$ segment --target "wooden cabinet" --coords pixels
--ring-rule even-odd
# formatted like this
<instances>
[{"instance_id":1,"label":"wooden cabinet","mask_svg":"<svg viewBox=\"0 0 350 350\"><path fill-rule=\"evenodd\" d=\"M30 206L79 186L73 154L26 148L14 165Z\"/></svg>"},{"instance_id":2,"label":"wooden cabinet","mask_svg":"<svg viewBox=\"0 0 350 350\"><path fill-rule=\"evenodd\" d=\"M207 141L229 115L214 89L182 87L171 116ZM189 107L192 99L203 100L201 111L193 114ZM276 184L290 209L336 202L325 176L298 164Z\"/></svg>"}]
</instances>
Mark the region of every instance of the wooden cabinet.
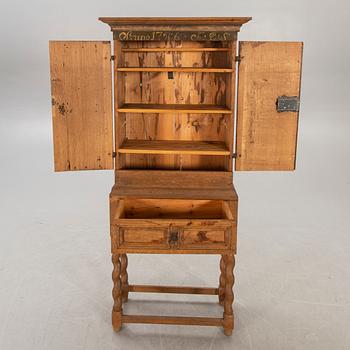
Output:
<instances>
[{"instance_id":1,"label":"wooden cabinet","mask_svg":"<svg viewBox=\"0 0 350 350\"><path fill-rule=\"evenodd\" d=\"M302 42L237 42L237 35L242 25L252 18L99 18L109 25L113 34L113 50L109 41L50 41L50 57L55 171L115 169L115 183L110 194L111 244L114 280L112 323L117 332L123 323L154 323L222 326L226 335L231 335L233 327L233 270L237 239L237 207L238 199L233 183L232 171L289 170L295 170L302 53ZM221 254L219 283L217 288L204 288L165 286L144 286L128 284L127 255L132 253L177 254ZM224 308L223 317L216 318L125 315L121 305L128 300L128 292L152 292L210 294L217 295Z\"/></svg>"}]
</instances>

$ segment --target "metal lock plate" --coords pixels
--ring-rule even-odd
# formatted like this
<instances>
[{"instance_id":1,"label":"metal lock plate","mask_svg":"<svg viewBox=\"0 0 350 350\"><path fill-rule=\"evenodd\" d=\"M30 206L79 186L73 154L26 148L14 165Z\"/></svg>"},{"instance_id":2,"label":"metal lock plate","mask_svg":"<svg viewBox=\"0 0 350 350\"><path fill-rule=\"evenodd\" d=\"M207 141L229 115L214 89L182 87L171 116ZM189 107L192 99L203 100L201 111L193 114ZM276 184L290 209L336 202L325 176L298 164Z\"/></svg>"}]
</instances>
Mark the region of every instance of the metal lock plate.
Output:
<instances>
[{"instance_id":1,"label":"metal lock plate","mask_svg":"<svg viewBox=\"0 0 350 350\"><path fill-rule=\"evenodd\" d=\"M171 226L168 230L168 243L173 246L178 244L179 238L179 234L180 230L179 227L175 227Z\"/></svg>"},{"instance_id":2,"label":"metal lock plate","mask_svg":"<svg viewBox=\"0 0 350 350\"><path fill-rule=\"evenodd\" d=\"M277 112L289 112L287 111L293 112L297 112L299 111L300 101L298 96L281 96L277 98L276 105Z\"/></svg>"}]
</instances>

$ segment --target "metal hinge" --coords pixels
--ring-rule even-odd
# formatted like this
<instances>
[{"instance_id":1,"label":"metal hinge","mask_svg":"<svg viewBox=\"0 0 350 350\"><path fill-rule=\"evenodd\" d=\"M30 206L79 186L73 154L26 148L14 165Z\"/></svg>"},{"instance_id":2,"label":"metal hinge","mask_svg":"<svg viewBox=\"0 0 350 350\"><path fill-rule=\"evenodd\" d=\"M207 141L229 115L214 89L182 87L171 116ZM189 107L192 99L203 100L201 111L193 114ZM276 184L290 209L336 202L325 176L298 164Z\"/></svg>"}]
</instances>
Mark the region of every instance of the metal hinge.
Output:
<instances>
[{"instance_id":1,"label":"metal hinge","mask_svg":"<svg viewBox=\"0 0 350 350\"><path fill-rule=\"evenodd\" d=\"M235 60L236 62L240 62L242 58L242 57L238 55L239 56L235 56Z\"/></svg>"},{"instance_id":2,"label":"metal hinge","mask_svg":"<svg viewBox=\"0 0 350 350\"><path fill-rule=\"evenodd\" d=\"M112 157L115 158L116 158L117 153L115 152L116 151L112 152Z\"/></svg>"},{"instance_id":3,"label":"metal hinge","mask_svg":"<svg viewBox=\"0 0 350 350\"><path fill-rule=\"evenodd\" d=\"M232 156L232 158L237 158L237 153L233 153Z\"/></svg>"},{"instance_id":4,"label":"metal hinge","mask_svg":"<svg viewBox=\"0 0 350 350\"><path fill-rule=\"evenodd\" d=\"M115 55L111 55L111 61L114 61L115 59Z\"/></svg>"}]
</instances>

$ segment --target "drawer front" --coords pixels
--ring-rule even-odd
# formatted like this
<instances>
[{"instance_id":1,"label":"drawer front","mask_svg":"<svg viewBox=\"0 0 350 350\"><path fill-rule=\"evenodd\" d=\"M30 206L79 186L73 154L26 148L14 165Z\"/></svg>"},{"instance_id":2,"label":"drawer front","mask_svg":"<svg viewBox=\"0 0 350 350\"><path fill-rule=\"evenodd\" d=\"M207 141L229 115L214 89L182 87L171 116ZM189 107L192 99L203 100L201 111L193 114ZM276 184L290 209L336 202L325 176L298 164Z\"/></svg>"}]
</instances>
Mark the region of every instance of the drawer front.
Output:
<instances>
[{"instance_id":1,"label":"drawer front","mask_svg":"<svg viewBox=\"0 0 350 350\"><path fill-rule=\"evenodd\" d=\"M200 228L193 228L189 229L185 228L182 232L181 236L180 245L183 248L211 248L215 249L222 248L227 248L230 246L231 232L231 227L218 227L212 228L202 227Z\"/></svg>"},{"instance_id":2,"label":"drawer front","mask_svg":"<svg viewBox=\"0 0 350 350\"><path fill-rule=\"evenodd\" d=\"M165 227L159 227L161 228L153 227L148 228L146 227L139 227L128 226L124 227L119 227L119 247L142 247L167 248L169 244L168 241L168 229Z\"/></svg>"},{"instance_id":3,"label":"drawer front","mask_svg":"<svg viewBox=\"0 0 350 350\"><path fill-rule=\"evenodd\" d=\"M112 249L119 248L124 249L167 250L172 251L176 250L183 251L190 250L194 251L198 250L235 249L236 241L236 232L233 225L229 224L223 225L222 223L206 221L188 221L184 220L164 223L164 222L157 223L153 220L152 224L145 222L138 226L131 224L113 226L112 235Z\"/></svg>"}]
</instances>

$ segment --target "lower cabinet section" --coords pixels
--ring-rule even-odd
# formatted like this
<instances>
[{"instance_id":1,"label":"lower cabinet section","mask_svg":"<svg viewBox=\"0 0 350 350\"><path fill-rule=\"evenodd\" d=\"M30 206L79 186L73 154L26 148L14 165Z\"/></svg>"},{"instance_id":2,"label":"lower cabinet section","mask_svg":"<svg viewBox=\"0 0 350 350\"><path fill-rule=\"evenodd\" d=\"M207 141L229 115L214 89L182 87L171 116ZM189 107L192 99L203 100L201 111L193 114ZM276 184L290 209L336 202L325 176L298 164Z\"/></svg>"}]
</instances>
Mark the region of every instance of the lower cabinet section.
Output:
<instances>
[{"instance_id":1,"label":"lower cabinet section","mask_svg":"<svg viewBox=\"0 0 350 350\"><path fill-rule=\"evenodd\" d=\"M171 253L223 253L229 251L236 252L236 233L237 201L211 200L181 200L159 199L140 199L124 198L111 201L111 224L112 252L118 252Z\"/></svg>"}]
</instances>

